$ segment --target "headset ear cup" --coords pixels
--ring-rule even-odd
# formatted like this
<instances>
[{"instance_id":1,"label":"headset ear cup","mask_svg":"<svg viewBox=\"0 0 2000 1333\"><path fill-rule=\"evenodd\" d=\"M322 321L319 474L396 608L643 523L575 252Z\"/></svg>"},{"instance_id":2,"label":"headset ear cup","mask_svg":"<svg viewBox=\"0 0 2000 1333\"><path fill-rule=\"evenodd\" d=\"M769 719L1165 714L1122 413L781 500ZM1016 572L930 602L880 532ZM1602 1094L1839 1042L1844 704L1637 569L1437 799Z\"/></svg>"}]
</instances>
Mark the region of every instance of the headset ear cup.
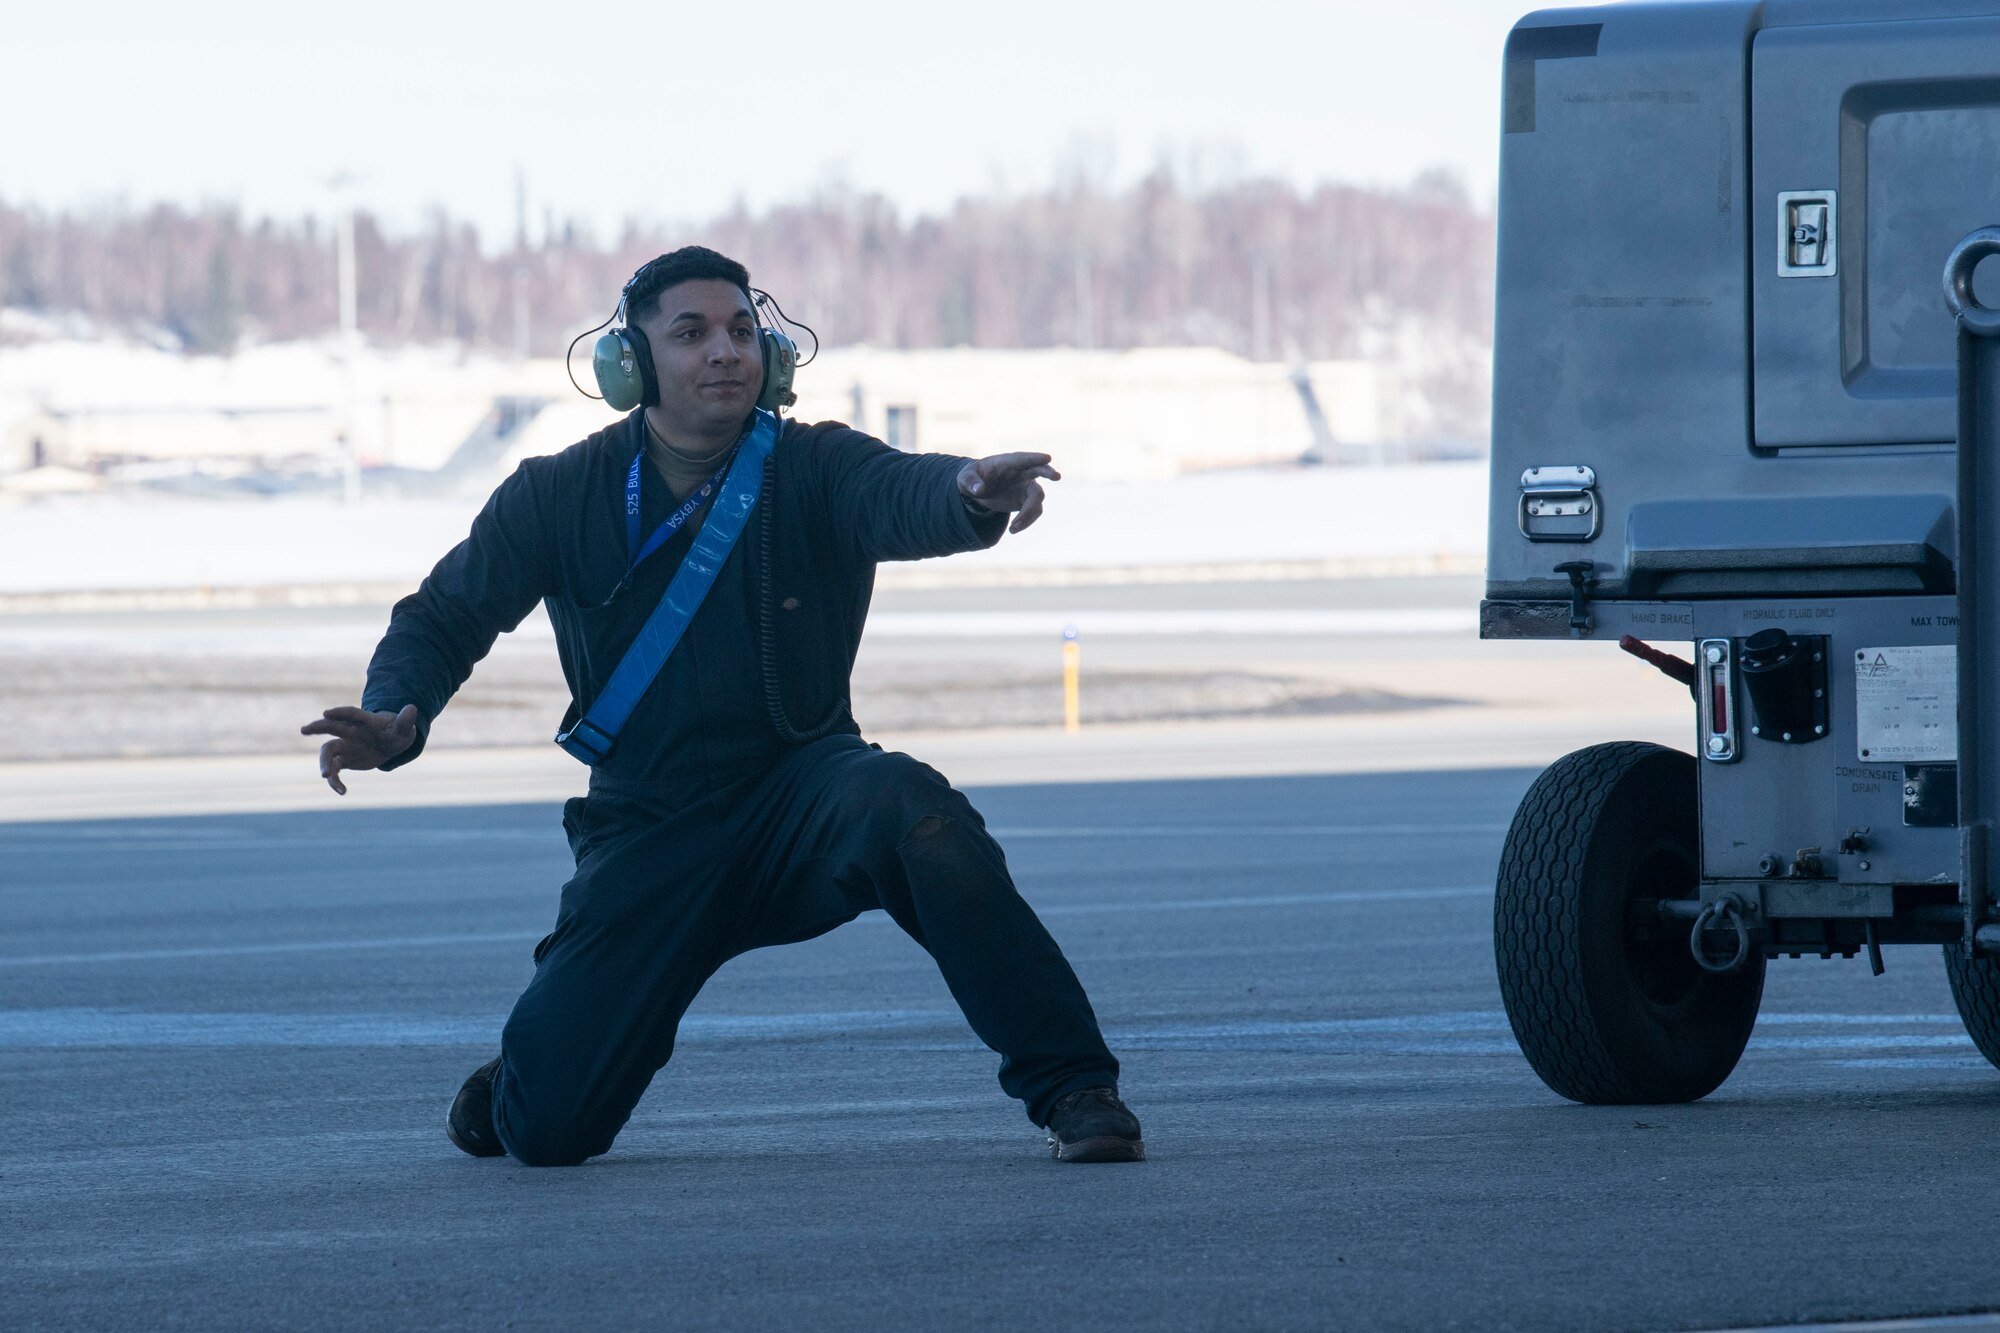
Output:
<instances>
[{"instance_id":1,"label":"headset ear cup","mask_svg":"<svg viewBox=\"0 0 2000 1333\"><path fill-rule=\"evenodd\" d=\"M763 360L763 376L757 406L775 414L797 402L793 387L797 361L797 347L788 336L769 328L759 328L759 338Z\"/></svg>"},{"instance_id":2,"label":"headset ear cup","mask_svg":"<svg viewBox=\"0 0 2000 1333\"><path fill-rule=\"evenodd\" d=\"M617 328L606 332L597 339L593 350L592 363L599 391L608 406L618 411L630 411L644 400L651 376L650 356L641 356L625 329Z\"/></svg>"},{"instance_id":3,"label":"headset ear cup","mask_svg":"<svg viewBox=\"0 0 2000 1333\"><path fill-rule=\"evenodd\" d=\"M639 404L648 407L658 405L660 400L656 371L648 338L638 326L628 326L624 332L632 347L641 389Z\"/></svg>"}]
</instances>

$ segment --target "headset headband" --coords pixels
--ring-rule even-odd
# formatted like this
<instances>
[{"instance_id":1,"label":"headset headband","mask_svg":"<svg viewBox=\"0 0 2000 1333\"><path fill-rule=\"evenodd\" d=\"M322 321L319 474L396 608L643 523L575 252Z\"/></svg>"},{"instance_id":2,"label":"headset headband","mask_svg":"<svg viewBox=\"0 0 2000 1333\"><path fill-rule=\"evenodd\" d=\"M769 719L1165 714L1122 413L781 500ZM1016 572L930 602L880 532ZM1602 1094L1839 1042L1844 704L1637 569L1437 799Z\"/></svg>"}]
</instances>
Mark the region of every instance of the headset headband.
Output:
<instances>
[{"instance_id":1,"label":"headset headband","mask_svg":"<svg viewBox=\"0 0 2000 1333\"><path fill-rule=\"evenodd\" d=\"M642 264L622 287L617 309L611 322L618 323L627 328L631 327L629 300L630 293L639 283L648 270L666 259L668 255L660 255ZM760 308L769 297L746 282L738 285L746 297L755 323L761 328L766 326L760 315Z\"/></svg>"}]
</instances>

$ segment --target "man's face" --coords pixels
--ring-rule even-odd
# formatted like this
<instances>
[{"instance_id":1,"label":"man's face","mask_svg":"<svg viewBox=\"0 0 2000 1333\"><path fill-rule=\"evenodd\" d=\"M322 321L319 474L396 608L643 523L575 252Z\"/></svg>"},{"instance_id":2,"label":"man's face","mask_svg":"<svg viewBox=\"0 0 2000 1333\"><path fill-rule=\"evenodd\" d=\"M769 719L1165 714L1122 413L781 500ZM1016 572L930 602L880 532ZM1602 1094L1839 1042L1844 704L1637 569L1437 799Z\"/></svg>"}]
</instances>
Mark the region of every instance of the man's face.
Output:
<instances>
[{"instance_id":1,"label":"man's face","mask_svg":"<svg viewBox=\"0 0 2000 1333\"><path fill-rule=\"evenodd\" d=\"M738 425L756 403L762 380L762 355L755 321L744 290L724 279L699 279L683 282L661 291L656 308L639 323L651 347L659 390L660 411L667 425L693 433L714 433Z\"/></svg>"}]
</instances>

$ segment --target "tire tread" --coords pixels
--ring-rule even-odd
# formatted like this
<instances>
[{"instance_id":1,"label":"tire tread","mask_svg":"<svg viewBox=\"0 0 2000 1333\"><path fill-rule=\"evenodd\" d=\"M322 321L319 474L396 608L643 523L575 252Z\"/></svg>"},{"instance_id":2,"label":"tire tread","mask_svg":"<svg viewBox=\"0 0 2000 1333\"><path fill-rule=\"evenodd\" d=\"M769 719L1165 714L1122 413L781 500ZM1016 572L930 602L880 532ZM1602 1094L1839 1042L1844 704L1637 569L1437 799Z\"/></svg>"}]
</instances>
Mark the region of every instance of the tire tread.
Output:
<instances>
[{"instance_id":1,"label":"tire tread","mask_svg":"<svg viewBox=\"0 0 2000 1333\"><path fill-rule=\"evenodd\" d=\"M1624 1101L1631 1092L1610 1058L1590 1012L1578 967L1551 955L1551 942L1558 942L1556 952L1575 948L1579 932L1576 896L1547 890L1548 884L1580 880L1587 847L1576 831L1591 826L1616 785L1637 761L1661 747L1641 742L1615 742L1587 748L1563 757L1541 773L1521 802L1506 839L1497 881L1495 937L1503 1002L1518 1043L1536 1071L1557 1094L1584 1103Z\"/></svg>"},{"instance_id":2,"label":"tire tread","mask_svg":"<svg viewBox=\"0 0 2000 1333\"><path fill-rule=\"evenodd\" d=\"M1966 1030L1984 1057L2000 1068L2000 962L1987 956L1965 957L1961 944L1952 943L1942 946L1952 996Z\"/></svg>"},{"instance_id":3,"label":"tire tread","mask_svg":"<svg viewBox=\"0 0 2000 1333\"><path fill-rule=\"evenodd\" d=\"M1496 881L1494 931L1496 964L1503 1004L1520 1048L1540 1078L1559 1095L1584 1104L1631 1104L1693 1100L1714 1090L1740 1055L1762 987L1763 958L1754 958L1755 980L1742 983L1748 1015L1735 1000L1724 1004L1735 1019L1712 1030L1711 1059L1681 1067L1635 1066L1633 1056L1594 1007L1581 951L1588 936L1585 912L1602 899L1591 898L1593 835L1614 799L1623 811L1659 782L1661 756L1689 765L1687 781L1695 781L1691 757L1648 742L1622 741L1591 746L1561 758L1540 775L1523 798L1506 837ZM1689 840L1699 840L1698 827L1689 827ZM1637 774L1642 765L1656 770L1652 775ZM1628 780L1642 784L1621 794Z\"/></svg>"}]
</instances>

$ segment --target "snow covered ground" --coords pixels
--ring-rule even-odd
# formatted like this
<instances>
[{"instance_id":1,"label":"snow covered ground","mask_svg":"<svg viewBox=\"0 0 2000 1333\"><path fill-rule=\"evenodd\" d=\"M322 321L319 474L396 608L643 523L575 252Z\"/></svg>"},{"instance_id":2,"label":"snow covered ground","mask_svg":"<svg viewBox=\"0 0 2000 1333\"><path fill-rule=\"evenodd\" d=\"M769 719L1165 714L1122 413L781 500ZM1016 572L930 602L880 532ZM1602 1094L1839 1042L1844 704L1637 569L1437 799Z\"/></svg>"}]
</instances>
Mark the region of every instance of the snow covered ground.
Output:
<instances>
[{"instance_id":1,"label":"snow covered ground","mask_svg":"<svg viewBox=\"0 0 2000 1333\"><path fill-rule=\"evenodd\" d=\"M1484 560L1487 470L1482 462L1381 467L1244 469L1146 481L1057 483L1042 523L986 552L885 571L884 584L1063 580L1150 571L1180 579L1213 569L1324 574L1471 571ZM464 536L480 500L195 499L54 495L0 506L0 596L148 590L316 589L337 598L341 588L413 586L441 554Z\"/></svg>"}]
</instances>

